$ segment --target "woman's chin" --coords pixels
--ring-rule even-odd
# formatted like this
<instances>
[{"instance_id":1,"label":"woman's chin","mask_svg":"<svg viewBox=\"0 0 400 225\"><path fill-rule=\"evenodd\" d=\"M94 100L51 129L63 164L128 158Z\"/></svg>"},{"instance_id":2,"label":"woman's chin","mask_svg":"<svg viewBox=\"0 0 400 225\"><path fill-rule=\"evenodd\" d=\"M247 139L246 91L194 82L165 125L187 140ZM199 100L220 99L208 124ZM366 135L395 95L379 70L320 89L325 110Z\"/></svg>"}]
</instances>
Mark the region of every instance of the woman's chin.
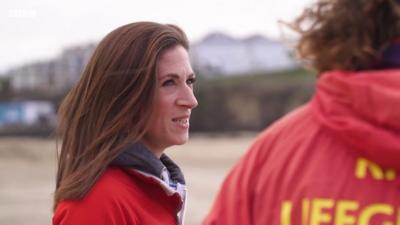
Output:
<instances>
[{"instance_id":1,"label":"woman's chin","mask_svg":"<svg viewBox=\"0 0 400 225\"><path fill-rule=\"evenodd\" d=\"M182 145L186 143L187 143L188 139L188 135L187 135L177 138L174 145Z\"/></svg>"}]
</instances>

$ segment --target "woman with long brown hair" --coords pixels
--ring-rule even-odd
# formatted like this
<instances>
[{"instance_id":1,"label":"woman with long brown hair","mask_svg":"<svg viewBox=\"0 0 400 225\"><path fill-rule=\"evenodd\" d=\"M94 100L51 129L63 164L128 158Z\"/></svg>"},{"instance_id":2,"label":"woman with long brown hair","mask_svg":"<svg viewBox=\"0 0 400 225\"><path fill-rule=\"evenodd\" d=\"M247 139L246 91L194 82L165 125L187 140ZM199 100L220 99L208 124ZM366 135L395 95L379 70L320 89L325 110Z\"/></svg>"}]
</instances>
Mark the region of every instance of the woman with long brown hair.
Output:
<instances>
[{"instance_id":1,"label":"woman with long brown hair","mask_svg":"<svg viewBox=\"0 0 400 225\"><path fill-rule=\"evenodd\" d=\"M319 0L303 11L305 12L291 25L300 35L297 50L301 59L318 73L314 96L308 103L281 119L261 133L249 151L236 165L227 177L211 210L203 225L228 225L232 224L249 225L316 225L323 224L348 225L352 224L365 225L400 224L400 25L400 0Z\"/></svg>"},{"instance_id":2,"label":"woman with long brown hair","mask_svg":"<svg viewBox=\"0 0 400 225\"><path fill-rule=\"evenodd\" d=\"M191 67L188 54L189 44L186 36L181 29L173 25L166 25L150 22L137 22L120 27L108 34L97 46L78 83L66 96L59 109L59 126L58 131L62 142L58 160L58 168L55 191L53 225L104 224L110 225L171 224L183 223L186 194L185 182L179 167L163 153L168 146L184 144L187 140L191 110L197 106L197 101L193 94L193 84L195 76Z\"/></svg>"}]
</instances>

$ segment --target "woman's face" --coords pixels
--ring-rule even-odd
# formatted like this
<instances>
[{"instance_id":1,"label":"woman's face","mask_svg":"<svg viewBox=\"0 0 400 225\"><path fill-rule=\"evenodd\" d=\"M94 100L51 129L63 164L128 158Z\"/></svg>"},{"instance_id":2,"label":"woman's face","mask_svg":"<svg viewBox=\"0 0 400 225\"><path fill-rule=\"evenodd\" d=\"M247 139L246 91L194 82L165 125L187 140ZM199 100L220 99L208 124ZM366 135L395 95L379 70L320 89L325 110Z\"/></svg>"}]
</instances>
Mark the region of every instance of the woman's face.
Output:
<instances>
[{"instance_id":1,"label":"woman's face","mask_svg":"<svg viewBox=\"0 0 400 225\"><path fill-rule=\"evenodd\" d=\"M189 119L191 114L191 110L196 107L198 103L193 93L193 84L195 77L190 62L188 52L182 46L178 45L164 52L159 59L158 64L157 77L159 85L156 87L156 91L154 105L154 110L150 118L150 127L144 137L143 142L149 149L159 157L166 148L173 145L178 145L186 143L188 139L189 123Z\"/></svg>"}]
</instances>

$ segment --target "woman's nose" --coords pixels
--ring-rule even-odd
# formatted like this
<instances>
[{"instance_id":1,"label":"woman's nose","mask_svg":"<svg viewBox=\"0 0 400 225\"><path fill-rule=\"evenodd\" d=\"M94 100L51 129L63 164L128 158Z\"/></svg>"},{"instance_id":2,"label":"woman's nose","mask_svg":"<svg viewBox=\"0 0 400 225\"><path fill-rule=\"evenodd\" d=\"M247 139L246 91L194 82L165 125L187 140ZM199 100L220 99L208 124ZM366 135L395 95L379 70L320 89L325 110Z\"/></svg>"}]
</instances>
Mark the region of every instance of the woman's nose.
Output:
<instances>
[{"instance_id":1,"label":"woman's nose","mask_svg":"<svg viewBox=\"0 0 400 225\"><path fill-rule=\"evenodd\" d=\"M194 94L193 89L189 87L185 87L180 96L177 100L177 104L181 106L183 106L192 109L198 106L198 102Z\"/></svg>"}]
</instances>

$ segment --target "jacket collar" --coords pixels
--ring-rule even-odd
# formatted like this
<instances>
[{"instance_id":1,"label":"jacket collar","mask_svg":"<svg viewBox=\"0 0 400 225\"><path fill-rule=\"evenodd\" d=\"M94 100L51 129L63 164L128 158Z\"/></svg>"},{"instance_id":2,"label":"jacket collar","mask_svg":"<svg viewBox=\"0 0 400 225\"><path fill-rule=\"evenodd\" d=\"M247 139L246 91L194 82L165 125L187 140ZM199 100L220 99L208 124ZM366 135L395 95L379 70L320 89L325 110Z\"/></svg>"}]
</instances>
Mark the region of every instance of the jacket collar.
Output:
<instances>
[{"instance_id":1,"label":"jacket collar","mask_svg":"<svg viewBox=\"0 0 400 225\"><path fill-rule=\"evenodd\" d=\"M161 179L170 185L170 179L175 183L185 184L185 180L183 174L178 166L166 155L162 154L160 158L157 158L147 147L140 143L135 143L128 146L126 150L119 155L112 161L111 165L135 169L141 172L146 173Z\"/></svg>"}]
</instances>

